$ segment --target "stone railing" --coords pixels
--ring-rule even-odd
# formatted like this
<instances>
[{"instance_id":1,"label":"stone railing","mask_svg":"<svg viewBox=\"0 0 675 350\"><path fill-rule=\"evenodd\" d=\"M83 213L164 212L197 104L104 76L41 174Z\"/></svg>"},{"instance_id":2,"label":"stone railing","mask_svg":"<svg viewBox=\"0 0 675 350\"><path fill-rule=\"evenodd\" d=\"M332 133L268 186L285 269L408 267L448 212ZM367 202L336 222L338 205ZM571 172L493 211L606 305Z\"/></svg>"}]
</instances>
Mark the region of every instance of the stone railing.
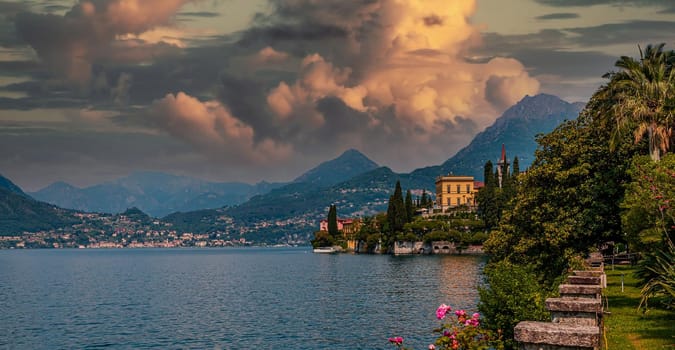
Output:
<instances>
[{"instance_id":1,"label":"stone railing","mask_svg":"<svg viewBox=\"0 0 675 350\"><path fill-rule=\"evenodd\" d=\"M522 321L514 328L515 340L520 343L520 348L524 350L571 350L592 349L597 350L601 348L603 325L602 289L606 287L606 278L602 261L602 256L598 257L594 255L588 260L591 270L575 271L567 278L567 283L559 286L560 298L550 298L546 300L546 308L551 312L552 322Z\"/></svg>"}]
</instances>

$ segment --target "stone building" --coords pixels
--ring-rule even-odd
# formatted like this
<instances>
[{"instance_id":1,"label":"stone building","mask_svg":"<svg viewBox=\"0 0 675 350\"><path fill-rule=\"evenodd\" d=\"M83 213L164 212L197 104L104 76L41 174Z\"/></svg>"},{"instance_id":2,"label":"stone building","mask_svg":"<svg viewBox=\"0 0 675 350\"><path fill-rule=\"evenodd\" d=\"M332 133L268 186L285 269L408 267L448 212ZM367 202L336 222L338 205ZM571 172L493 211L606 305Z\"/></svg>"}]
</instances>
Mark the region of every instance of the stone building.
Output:
<instances>
[{"instance_id":1,"label":"stone building","mask_svg":"<svg viewBox=\"0 0 675 350\"><path fill-rule=\"evenodd\" d=\"M449 208L452 208L460 206L466 206L473 209L476 205L475 197L479 188L482 187L482 183L474 180L473 176L459 176L450 174L448 175L437 177L435 184L436 184L436 206L444 211Z\"/></svg>"}]
</instances>

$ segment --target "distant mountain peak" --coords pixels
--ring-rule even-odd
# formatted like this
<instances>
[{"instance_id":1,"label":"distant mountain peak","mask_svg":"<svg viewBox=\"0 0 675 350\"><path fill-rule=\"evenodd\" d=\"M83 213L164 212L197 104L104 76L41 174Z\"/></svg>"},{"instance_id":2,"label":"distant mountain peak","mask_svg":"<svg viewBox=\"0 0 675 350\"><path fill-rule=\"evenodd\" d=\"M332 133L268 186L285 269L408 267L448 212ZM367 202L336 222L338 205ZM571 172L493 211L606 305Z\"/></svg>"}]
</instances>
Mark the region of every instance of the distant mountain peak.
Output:
<instances>
[{"instance_id":1,"label":"distant mountain peak","mask_svg":"<svg viewBox=\"0 0 675 350\"><path fill-rule=\"evenodd\" d=\"M0 175L0 188L3 188L9 190L10 192L18 194L25 197L30 197L26 194L25 194L21 188L15 184L10 180Z\"/></svg>"},{"instance_id":2,"label":"distant mountain peak","mask_svg":"<svg viewBox=\"0 0 675 350\"><path fill-rule=\"evenodd\" d=\"M494 123L476 136L471 143L462 149L454 156L441 165L443 172L451 171L482 178L483 166L487 160L492 160L494 164L499 158L501 148L504 143L508 157L518 156L522 168L530 165L534 158L534 151L537 146L535 135L549 132L566 120L576 119L579 113L585 107L583 103L569 103L556 96L548 94L539 94L534 96L526 96L517 103L506 110Z\"/></svg>"},{"instance_id":3,"label":"distant mountain peak","mask_svg":"<svg viewBox=\"0 0 675 350\"><path fill-rule=\"evenodd\" d=\"M364 173L374 169L378 168L378 164L374 162L358 150L354 149L348 149L335 159L324 162L313 168L297 178L293 182L298 183L302 182L306 183L310 183L321 186L330 186L348 180L353 177Z\"/></svg>"}]
</instances>

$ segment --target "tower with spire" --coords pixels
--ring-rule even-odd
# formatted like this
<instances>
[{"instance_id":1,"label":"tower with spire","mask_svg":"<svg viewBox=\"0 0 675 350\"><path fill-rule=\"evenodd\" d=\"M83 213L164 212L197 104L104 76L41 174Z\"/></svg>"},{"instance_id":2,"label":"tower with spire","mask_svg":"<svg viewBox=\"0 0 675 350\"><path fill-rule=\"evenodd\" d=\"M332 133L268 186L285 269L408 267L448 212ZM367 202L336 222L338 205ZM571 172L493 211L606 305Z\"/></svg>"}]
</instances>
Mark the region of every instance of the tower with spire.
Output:
<instances>
[{"instance_id":1,"label":"tower with spire","mask_svg":"<svg viewBox=\"0 0 675 350\"><path fill-rule=\"evenodd\" d=\"M506 145L502 144L501 156L497 164L498 180L499 184L499 188L502 188L503 180L503 178L509 174L510 170L510 164L507 159L506 156L505 146Z\"/></svg>"}]
</instances>

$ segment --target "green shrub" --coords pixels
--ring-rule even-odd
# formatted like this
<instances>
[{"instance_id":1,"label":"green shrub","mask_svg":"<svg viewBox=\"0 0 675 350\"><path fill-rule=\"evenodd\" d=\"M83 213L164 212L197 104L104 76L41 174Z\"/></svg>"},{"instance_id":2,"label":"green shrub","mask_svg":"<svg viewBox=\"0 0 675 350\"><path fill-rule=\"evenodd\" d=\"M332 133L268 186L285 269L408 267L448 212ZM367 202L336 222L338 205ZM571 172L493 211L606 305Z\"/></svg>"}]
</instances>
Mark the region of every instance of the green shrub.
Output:
<instances>
[{"instance_id":1,"label":"green shrub","mask_svg":"<svg viewBox=\"0 0 675 350\"><path fill-rule=\"evenodd\" d=\"M423 236L424 242L428 243L434 241L446 241L450 240L450 236L448 232L439 230L435 230Z\"/></svg>"},{"instance_id":2,"label":"green shrub","mask_svg":"<svg viewBox=\"0 0 675 350\"><path fill-rule=\"evenodd\" d=\"M538 284L536 275L528 268L502 261L485 268L486 285L479 288L480 300L478 308L485 319L484 326L494 331L501 331L509 347L516 346L513 342L513 329L518 322L527 320L536 321L550 320L550 315L545 308L545 299L553 294L549 289Z\"/></svg>"},{"instance_id":3,"label":"green shrub","mask_svg":"<svg viewBox=\"0 0 675 350\"><path fill-rule=\"evenodd\" d=\"M335 245L335 240L328 232L324 231L316 231L315 234L315 239L311 241L313 248L323 247L327 247Z\"/></svg>"}]
</instances>

